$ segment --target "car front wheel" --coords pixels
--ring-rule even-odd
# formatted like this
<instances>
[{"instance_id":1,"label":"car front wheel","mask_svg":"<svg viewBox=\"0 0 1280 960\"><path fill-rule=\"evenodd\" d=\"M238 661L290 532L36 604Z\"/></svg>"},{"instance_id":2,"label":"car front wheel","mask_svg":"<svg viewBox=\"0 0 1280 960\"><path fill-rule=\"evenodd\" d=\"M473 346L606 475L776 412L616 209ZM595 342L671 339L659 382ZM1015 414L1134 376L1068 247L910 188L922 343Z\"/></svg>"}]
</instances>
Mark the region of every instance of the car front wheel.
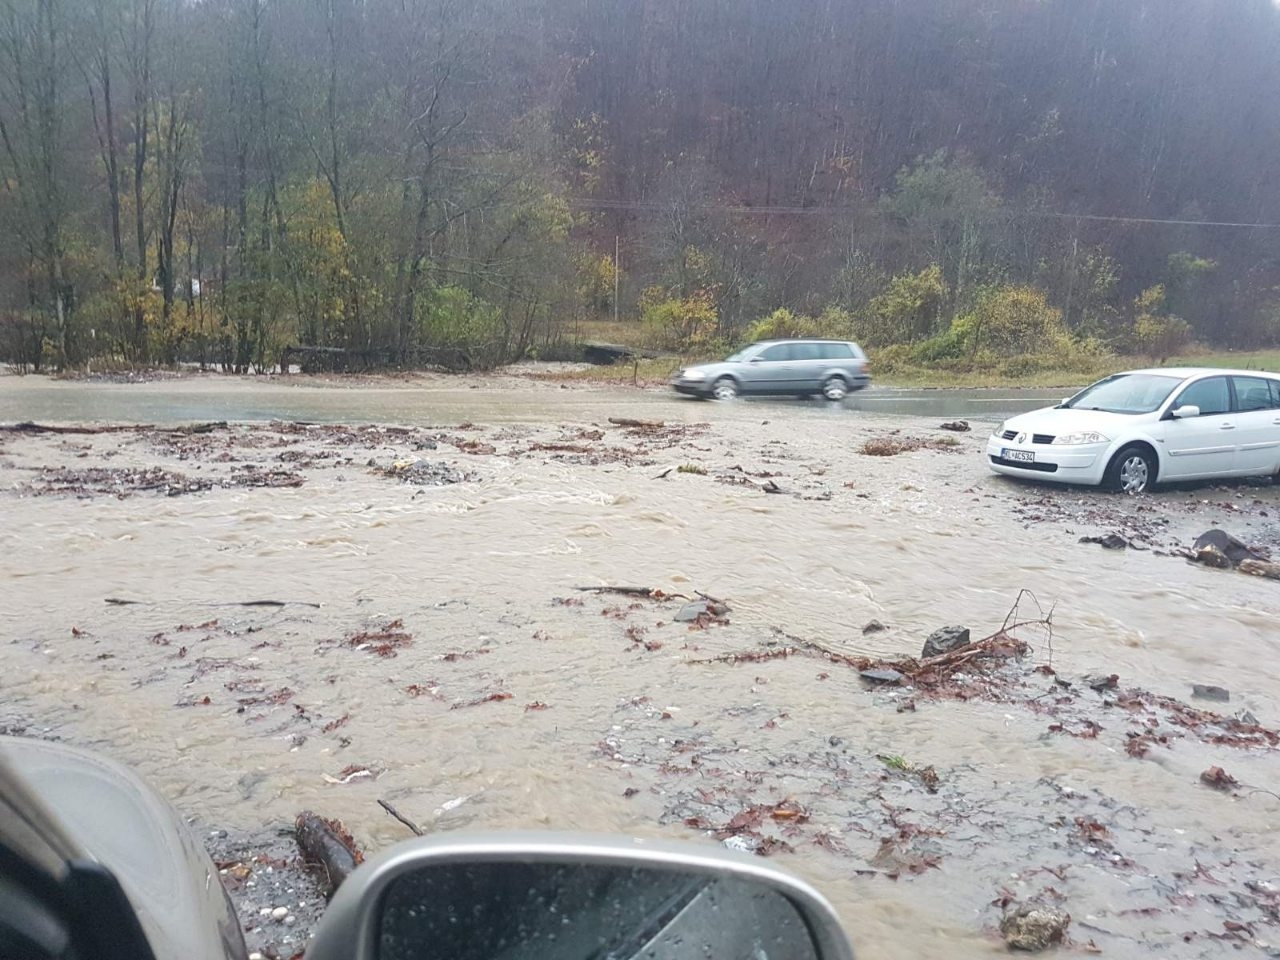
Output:
<instances>
[{"instance_id":1,"label":"car front wheel","mask_svg":"<svg viewBox=\"0 0 1280 960\"><path fill-rule=\"evenodd\" d=\"M1110 489L1130 495L1140 494L1150 490L1154 485L1157 472L1157 464L1153 455L1144 447L1132 446L1124 449L1114 458L1108 468L1104 483Z\"/></svg>"},{"instance_id":2,"label":"car front wheel","mask_svg":"<svg viewBox=\"0 0 1280 960\"><path fill-rule=\"evenodd\" d=\"M737 383L730 377L723 377L714 383L712 392L715 399L723 401L729 401L733 400L737 397L739 392Z\"/></svg>"},{"instance_id":3,"label":"car front wheel","mask_svg":"<svg viewBox=\"0 0 1280 960\"><path fill-rule=\"evenodd\" d=\"M831 401L839 401L845 398L848 392L848 386L844 379L838 376L832 376L824 383L822 392L825 398Z\"/></svg>"}]
</instances>

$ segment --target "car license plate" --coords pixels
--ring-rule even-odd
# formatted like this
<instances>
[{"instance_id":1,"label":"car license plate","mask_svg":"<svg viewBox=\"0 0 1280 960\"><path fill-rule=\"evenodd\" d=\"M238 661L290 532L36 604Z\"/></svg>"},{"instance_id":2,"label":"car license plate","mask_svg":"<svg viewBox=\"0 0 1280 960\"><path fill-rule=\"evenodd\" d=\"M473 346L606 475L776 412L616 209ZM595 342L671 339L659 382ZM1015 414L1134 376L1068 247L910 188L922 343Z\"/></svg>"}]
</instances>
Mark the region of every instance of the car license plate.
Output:
<instances>
[{"instance_id":1,"label":"car license plate","mask_svg":"<svg viewBox=\"0 0 1280 960\"><path fill-rule=\"evenodd\" d=\"M1026 462L1035 462L1035 451L1030 451L1014 450L1005 447L1002 451L1002 457L1007 460L1011 461Z\"/></svg>"}]
</instances>

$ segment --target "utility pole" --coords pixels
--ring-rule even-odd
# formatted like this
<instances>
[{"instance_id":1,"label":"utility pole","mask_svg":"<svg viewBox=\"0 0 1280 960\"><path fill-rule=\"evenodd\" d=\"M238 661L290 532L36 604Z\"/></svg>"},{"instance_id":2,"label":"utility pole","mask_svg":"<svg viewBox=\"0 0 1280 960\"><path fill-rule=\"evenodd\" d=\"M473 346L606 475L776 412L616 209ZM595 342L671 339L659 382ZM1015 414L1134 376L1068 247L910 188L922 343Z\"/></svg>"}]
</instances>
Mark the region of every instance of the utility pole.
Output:
<instances>
[{"instance_id":1,"label":"utility pole","mask_svg":"<svg viewBox=\"0 0 1280 960\"><path fill-rule=\"evenodd\" d=\"M619 319L619 279L620 275L619 258L619 236L615 235L614 283L613 300L614 323L617 324Z\"/></svg>"}]
</instances>

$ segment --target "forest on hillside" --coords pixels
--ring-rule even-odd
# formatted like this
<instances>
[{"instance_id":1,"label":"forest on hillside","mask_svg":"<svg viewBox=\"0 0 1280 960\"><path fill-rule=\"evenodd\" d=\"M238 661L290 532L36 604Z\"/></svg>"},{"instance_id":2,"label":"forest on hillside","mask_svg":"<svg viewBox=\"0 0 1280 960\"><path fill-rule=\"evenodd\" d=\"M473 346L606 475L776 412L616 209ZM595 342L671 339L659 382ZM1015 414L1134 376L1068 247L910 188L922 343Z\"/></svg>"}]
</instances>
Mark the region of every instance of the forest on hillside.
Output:
<instances>
[{"instance_id":1,"label":"forest on hillside","mask_svg":"<svg viewBox=\"0 0 1280 960\"><path fill-rule=\"evenodd\" d=\"M889 363L1000 364L1008 371L1112 353L1170 357L1192 342L1245 348L1280 341L1280 10L1272 0L342 0L0 0L0 359L35 367L198 362L238 371L272 366L291 344L347 349L381 365L485 367L527 356L560 356L584 322L617 316L662 348L696 354L756 335L814 333L858 337Z\"/></svg>"}]
</instances>

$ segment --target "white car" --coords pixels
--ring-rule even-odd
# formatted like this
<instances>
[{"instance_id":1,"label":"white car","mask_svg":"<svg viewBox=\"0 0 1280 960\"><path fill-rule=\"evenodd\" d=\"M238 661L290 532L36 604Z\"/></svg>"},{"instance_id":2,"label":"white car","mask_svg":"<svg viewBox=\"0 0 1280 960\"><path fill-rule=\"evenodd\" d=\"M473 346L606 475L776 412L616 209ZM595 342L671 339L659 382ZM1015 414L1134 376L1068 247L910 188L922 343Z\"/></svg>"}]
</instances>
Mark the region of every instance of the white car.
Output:
<instances>
[{"instance_id":1,"label":"white car","mask_svg":"<svg viewBox=\"0 0 1280 960\"><path fill-rule=\"evenodd\" d=\"M988 441L987 454L993 471L1011 476L1074 484L1106 486L1130 494L1142 493L1158 482L1280 474L1280 374L1212 369L1168 368L1125 372L1099 381L1058 406L1014 417L999 425Z\"/></svg>"}]
</instances>

